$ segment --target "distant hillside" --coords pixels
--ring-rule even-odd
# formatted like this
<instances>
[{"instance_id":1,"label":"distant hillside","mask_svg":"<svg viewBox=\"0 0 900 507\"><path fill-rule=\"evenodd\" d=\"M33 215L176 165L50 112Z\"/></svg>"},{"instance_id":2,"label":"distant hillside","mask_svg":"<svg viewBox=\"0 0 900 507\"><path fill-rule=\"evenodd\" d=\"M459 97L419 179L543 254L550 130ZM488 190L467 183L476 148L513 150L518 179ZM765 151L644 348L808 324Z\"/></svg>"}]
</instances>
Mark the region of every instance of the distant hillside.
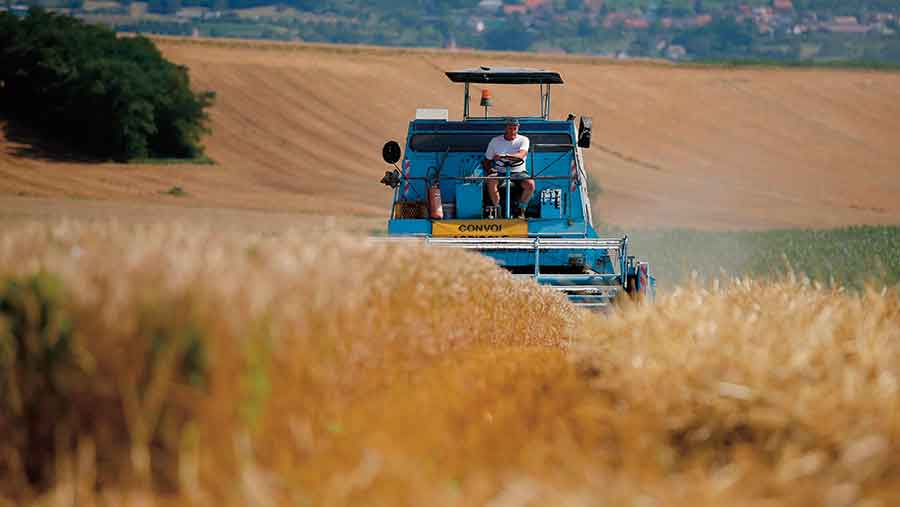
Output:
<instances>
[{"instance_id":1,"label":"distant hillside","mask_svg":"<svg viewBox=\"0 0 900 507\"><path fill-rule=\"evenodd\" d=\"M621 57L649 57L679 60L765 60L775 62L832 62L836 60L900 65L900 4L894 0L680 0L663 2L642 0L413 0L364 2L360 0L288 0L276 3L271 0L151 0L147 2L76 0L26 0L68 8L73 14L126 31L169 35L248 38L411 47L435 47L590 54Z\"/></svg>"}]
</instances>

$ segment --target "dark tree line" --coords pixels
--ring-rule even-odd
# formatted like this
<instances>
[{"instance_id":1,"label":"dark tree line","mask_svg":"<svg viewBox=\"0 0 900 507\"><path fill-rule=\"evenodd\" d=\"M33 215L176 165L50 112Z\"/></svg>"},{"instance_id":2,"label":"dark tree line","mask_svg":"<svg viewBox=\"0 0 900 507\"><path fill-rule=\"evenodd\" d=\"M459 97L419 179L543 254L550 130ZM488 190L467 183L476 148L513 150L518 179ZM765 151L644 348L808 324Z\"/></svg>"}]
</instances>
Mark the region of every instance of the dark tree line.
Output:
<instances>
[{"instance_id":1,"label":"dark tree line","mask_svg":"<svg viewBox=\"0 0 900 507\"><path fill-rule=\"evenodd\" d=\"M279 5L292 7L302 11L366 17L372 15L401 22L411 19L418 19L422 16L436 16L448 14L457 9L472 9L478 4L478 0L277 0L149 0L149 7L152 12L173 13L180 7L197 6L207 7L214 10L240 9L272 5ZM120 0L120 2L129 2L132 0Z\"/></svg>"},{"instance_id":2,"label":"dark tree line","mask_svg":"<svg viewBox=\"0 0 900 507\"><path fill-rule=\"evenodd\" d=\"M0 110L66 143L84 154L118 160L151 157L191 158L202 154L201 137L206 131L206 110L215 98L212 92L191 92L187 68L166 61L152 42L143 37L119 38L108 28L86 24L77 19L33 9L22 19L0 12Z\"/></svg>"},{"instance_id":3,"label":"dark tree line","mask_svg":"<svg viewBox=\"0 0 900 507\"><path fill-rule=\"evenodd\" d=\"M730 58L748 56L753 40L754 29L749 22L739 23L729 18L719 18L712 23L700 28L682 32L673 39L673 43L682 45L692 54L701 56L705 58Z\"/></svg>"}]
</instances>

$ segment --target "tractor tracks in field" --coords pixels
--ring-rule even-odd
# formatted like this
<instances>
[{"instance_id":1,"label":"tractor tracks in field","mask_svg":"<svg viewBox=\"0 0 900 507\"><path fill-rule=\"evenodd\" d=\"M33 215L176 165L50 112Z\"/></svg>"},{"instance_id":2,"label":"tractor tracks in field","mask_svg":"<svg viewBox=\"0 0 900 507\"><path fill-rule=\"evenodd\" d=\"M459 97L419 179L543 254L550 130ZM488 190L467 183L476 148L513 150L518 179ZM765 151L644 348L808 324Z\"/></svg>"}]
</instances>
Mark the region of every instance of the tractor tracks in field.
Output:
<instances>
[{"instance_id":1,"label":"tractor tracks in field","mask_svg":"<svg viewBox=\"0 0 900 507\"><path fill-rule=\"evenodd\" d=\"M653 163L638 159L629 155L622 153L603 145L597 144L593 146L605 153L625 162L656 171L665 171L662 167Z\"/></svg>"}]
</instances>

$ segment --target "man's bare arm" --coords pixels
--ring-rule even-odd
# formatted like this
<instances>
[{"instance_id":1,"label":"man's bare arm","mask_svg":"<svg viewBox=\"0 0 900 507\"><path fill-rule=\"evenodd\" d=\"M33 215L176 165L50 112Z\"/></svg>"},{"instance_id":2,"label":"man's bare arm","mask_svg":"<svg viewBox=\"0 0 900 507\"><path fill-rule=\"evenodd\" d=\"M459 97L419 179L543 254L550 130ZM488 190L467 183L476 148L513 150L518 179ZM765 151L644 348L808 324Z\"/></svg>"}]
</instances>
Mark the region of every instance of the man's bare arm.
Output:
<instances>
[{"instance_id":1,"label":"man's bare arm","mask_svg":"<svg viewBox=\"0 0 900 507\"><path fill-rule=\"evenodd\" d=\"M519 150L521 151L510 153L499 153L494 155L493 160L498 160L503 157L508 156L519 158L526 158L528 151L526 150Z\"/></svg>"}]
</instances>

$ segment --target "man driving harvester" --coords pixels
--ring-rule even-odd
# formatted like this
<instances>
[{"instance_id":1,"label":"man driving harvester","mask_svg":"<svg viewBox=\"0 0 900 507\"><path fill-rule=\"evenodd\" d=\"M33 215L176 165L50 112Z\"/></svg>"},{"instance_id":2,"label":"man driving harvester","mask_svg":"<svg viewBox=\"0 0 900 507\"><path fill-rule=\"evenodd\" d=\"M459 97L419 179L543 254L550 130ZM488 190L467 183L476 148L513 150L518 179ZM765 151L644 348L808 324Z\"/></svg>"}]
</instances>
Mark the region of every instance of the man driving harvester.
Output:
<instances>
[{"instance_id":1,"label":"man driving harvester","mask_svg":"<svg viewBox=\"0 0 900 507\"><path fill-rule=\"evenodd\" d=\"M518 134L519 122L517 118L509 118L506 122L504 134L491 139L485 153L485 159L482 164L488 176L506 176L506 171L509 171L510 180L514 181L521 187L521 194L517 202L513 203L511 217L521 219L525 218L525 212L535 189L535 181L527 176L525 161L530 147L530 141L526 136ZM500 200L498 187L502 179L488 179L485 183L492 206L498 207Z\"/></svg>"}]
</instances>

